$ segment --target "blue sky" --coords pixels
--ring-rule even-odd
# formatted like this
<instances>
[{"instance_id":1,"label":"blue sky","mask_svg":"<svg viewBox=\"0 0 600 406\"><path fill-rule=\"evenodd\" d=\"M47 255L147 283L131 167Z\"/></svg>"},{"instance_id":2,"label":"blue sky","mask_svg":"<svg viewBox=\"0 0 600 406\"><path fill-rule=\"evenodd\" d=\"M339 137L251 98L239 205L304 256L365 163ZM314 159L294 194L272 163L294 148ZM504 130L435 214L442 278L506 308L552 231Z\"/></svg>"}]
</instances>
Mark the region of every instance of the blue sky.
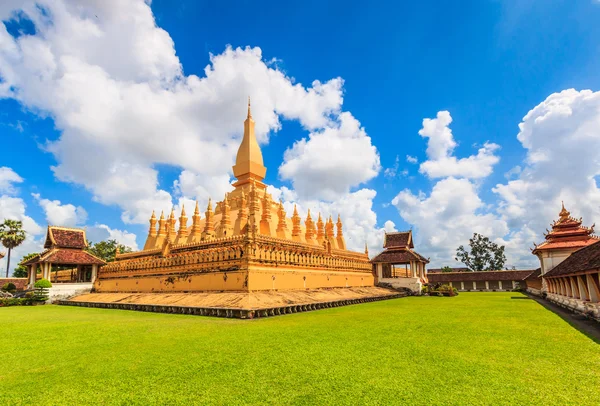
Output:
<instances>
[{"instance_id":1,"label":"blue sky","mask_svg":"<svg viewBox=\"0 0 600 406\"><path fill-rule=\"evenodd\" d=\"M0 119L0 134L4 147L0 167L7 168L1 181L0 218L28 218L31 238L19 254L37 248L47 222L61 219L70 225L87 226L92 239L112 237L142 245L148 228L140 219L152 207L179 203L222 191L227 172L212 152L179 161L176 156L162 159L160 149L134 155L132 144L145 150L143 128L171 102L168 95L177 93L184 109L194 105L220 117L217 125L194 110L181 115L181 125L154 135L154 143L190 145L209 139L227 159L232 159L242 128L245 93L252 93L256 122L271 120L263 132L263 153L268 171L266 180L290 204L344 212L356 247L367 241L372 251L380 247L383 230L413 228L420 253L433 259L432 265L455 264L451 253L476 230L507 245L510 266L536 265L528 249L558 213L561 200L588 225L600 219L600 195L595 181L600 165L591 151L598 146L598 108L600 3L593 1L496 0L451 2L356 2L299 2L282 6L280 2L152 1L150 14L144 2L90 2L84 9L62 1L55 4L17 2L0 5L0 16L7 30L0 39ZM211 92L198 92L187 82L198 103L189 105L175 87L194 75L203 79L212 55L223 56L223 72L236 71L212 82ZM302 98L283 98L282 93L299 83L307 93L315 80L325 83L341 77L344 85L320 95L327 107L309 114ZM132 84L149 84L156 96L151 107L124 107L110 97ZM89 75L78 61L115 86L85 87L67 79L75 72ZM359 122L351 137L354 146L338 133L343 111ZM155 172L157 185L144 189L137 178L127 179L133 161L145 180ZM212 184L201 192L192 185L182 186L181 172L194 171L196 182ZM285 86L266 81L261 71L284 73ZM423 119L436 119L437 130L422 136ZM262 53L251 62L233 63L257 47ZM97 114L93 103L105 100L111 111ZM116 171L115 178L102 178L91 172ZM299 186L314 178L325 180L312 188ZM325 193L327 182L348 187ZM312 148L294 148L294 143L304 138ZM356 183L344 178L353 166L356 170ZM445 150L436 157L428 155L428 147ZM451 147L442 147L449 142L443 128L451 130ZM318 154L322 145L337 145L329 151ZM448 112L452 123L447 123L437 112ZM437 168L428 172L422 165L428 161ZM539 115L549 117L545 124L534 118ZM180 132L190 132L189 138L177 139ZM325 132L320 142L311 134ZM122 186L114 185L122 170ZM287 173L279 166L290 160ZM486 142L489 147L475 158Z\"/></svg>"}]
</instances>

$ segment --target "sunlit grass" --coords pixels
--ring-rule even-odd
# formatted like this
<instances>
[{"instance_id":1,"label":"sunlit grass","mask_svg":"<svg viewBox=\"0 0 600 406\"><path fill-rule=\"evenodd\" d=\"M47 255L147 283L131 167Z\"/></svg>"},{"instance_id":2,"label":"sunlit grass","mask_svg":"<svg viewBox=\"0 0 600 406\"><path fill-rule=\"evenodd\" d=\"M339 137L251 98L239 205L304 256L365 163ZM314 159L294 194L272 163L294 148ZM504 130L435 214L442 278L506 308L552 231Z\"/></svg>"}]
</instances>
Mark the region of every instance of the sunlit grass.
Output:
<instances>
[{"instance_id":1,"label":"sunlit grass","mask_svg":"<svg viewBox=\"0 0 600 406\"><path fill-rule=\"evenodd\" d=\"M3 366L0 371L0 404L231 404L235 403L278 404L598 404L600 389L600 347L590 339L532 300L514 300L515 293L462 293L456 298L413 297L248 321L112 310L52 306L0 308L0 347L3 353Z\"/></svg>"}]
</instances>

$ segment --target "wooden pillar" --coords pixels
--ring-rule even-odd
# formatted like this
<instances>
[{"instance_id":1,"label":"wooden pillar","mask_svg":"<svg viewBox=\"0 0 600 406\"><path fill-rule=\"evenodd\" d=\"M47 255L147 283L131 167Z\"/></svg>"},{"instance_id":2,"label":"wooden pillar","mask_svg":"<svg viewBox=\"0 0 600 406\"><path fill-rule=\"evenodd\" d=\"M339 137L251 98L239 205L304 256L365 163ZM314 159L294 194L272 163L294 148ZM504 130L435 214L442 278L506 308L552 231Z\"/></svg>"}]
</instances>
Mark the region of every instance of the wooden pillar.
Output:
<instances>
[{"instance_id":1,"label":"wooden pillar","mask_svg":"<svg viewBox=\"0 0 600 406\"><path fill-rule=\"evenodd\" d=\"M472 282L473 286L473 290L477 290L476 283L476 281L474 281Z\"/></svg>"},{"instance_id":2,"label":"wooden pillar","mask_svg":"<svg viewBox=\"0 0 600 406\"><path fill-rule=\"evenodd\" d=\"M97 276L98 266L99 265L95 264L93 266L92 264L92 269L91 282L94 283L96 279Z\"/></svg>"},{"instance_id":3,"label":"wooden pillar","mask_svg":"<svg viewBox=\"0 0 600 406\"><path fill-rule=\"evenodd\" d=\"M485 281L485 289L488 290L489 290L489 282L487 281Z\"/></svg>"},{"instance_id":4,"label":"wooden pillar","mask_svg":"<svg viewBox=\"0 0 600 406\"><path fill-rule=\"evenodd\" d=\"M35 285L37 269L37 264L34 264L30 266L29 275L29 285L32 285L29 287L33 288L34 283Z\"/></svg>"},{"instance_id":5,"label":"wooden pillar","mask_svg":"<svg viewBox=\"0 0 600 406\"><path fill-rule=\"evenodd\" d=\"M568 278L570 285L573 299L574 298L580 298L580 294L578 290L576 282L574 277L568 277Z\"/></svg>"},{"instance_id":6,"label":"wooden pillar","mask_svg":"<svg viewBox=\"0 0 600 406\"><path fill-rule=\"evenodd\" d=\"M411 261L410 263L411 269L411 274L413 278L416 278L416 263L415 261Z\"/></svg>"},{"instance_id":7,"label":"wooden pillar","mask_svg":"<svg viewBox=\"0 0 600 406\"><path fill-rule=\"evenodd\" d=\"M503 288L502 281L500 280L498 281L499 285L499 290L503 290Z\"/></svg>"},{"instance_id":8,"label":"wooden pillar","mask_svg":"<svg viewBox=\"0 0 600 406\"><path fill-rule=\"evenodd\" d=\"M590 301L590 297L586 284L584 281L585 274L584 276L580 275L576 276L578 288L580 295L580 299L586 301Z\"/></svg>"},{"instance_id":9,"label":"wooden pillar","mask_svg":"<svg viewBox=\"0 0 600 406\"><path fill-rule=\"evenodd\" d=\"M590 297L590 301L593 302L599 302L600 300L600 288L596 283L596 282L591 274L587 274L586 276L586 280Z\"/></svg>"},{"instance_id":10,"label":"wooden pillar","mask_svg":"<svg viewBox=\"0 0 600 406\"><path fill-rule=\"evenodd\" d=\"M461 290L465 290L464 282L460 282L461 284Z\"/></svg>"}]
</instances>

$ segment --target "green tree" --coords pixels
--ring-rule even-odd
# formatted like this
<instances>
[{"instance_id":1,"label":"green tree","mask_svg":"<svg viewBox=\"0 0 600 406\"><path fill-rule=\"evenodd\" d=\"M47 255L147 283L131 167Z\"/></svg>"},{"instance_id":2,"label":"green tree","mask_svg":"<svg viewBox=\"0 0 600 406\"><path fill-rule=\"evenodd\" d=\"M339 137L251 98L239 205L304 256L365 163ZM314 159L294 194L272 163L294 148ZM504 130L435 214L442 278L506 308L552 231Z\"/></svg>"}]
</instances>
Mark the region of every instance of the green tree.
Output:
<instances>
[{"instance_id":1,"label":"green tree","mask_svg":"<svg viewBox=\"0 0 600 406\"><path fill-rule=\"evenodd\" d=\"M8 249L7 261L6 274L7 279L9 275L10 262L10 258L12 249L18 246L25 240L26 236L25 232L23 229L23 225L21 221L6 219L0 226L0 241L4 247Z\"/></svg>"},{"instance_id":2,"label":"green tree","mask_svg":"<svg viewBox=\"0 0 600 406\"><path fill-rule=\"evenodd\" d=\"M21 278L26 277L27 277L28 271L26 267L19 265L14 269L13 273L13 277ZM30 253L22 257L21 261L19 261L20 263L28 260L38 255L38 253Z\"/></svg>"},{"instance_id":3,"label":"green tree","mask_svg":"<svg viewBox=\"0 0 600 406\"><path fill-rule=\"evenodd\" d=\"M97 242L98 243L89 243L87 250L89 252L93 255L105 261L106 262L110 262L114 261L117 248L120 254L125 253L132 252L131 248L124 245L120 244L114 239L109 239L109 240Z\"/></svg>"},{"instance_id":4,"label":"green tree","mask_svg":"<svg viewBox=\"0 0 600 406\"><path fill-rule=\"evenodd\" d=\"M503 270L506 261L506 257L504 253L505 247L494 243L487 237L474 233L473 237L469 241L470 251L467 251L463 245L459 246L457 250L456 260L463 263L472 271L486 271Z\"/></svg>"},{"instance_id":5,"label":"green tree","mask_svg":"<svg viewBox=\"0 0 600 406\"><path fill-rule=\"evenodd\" d=\"M441 268L441 272L452 272L454 271L451 267L447 266L445 266Z\"/></svg>"}]
</instances>

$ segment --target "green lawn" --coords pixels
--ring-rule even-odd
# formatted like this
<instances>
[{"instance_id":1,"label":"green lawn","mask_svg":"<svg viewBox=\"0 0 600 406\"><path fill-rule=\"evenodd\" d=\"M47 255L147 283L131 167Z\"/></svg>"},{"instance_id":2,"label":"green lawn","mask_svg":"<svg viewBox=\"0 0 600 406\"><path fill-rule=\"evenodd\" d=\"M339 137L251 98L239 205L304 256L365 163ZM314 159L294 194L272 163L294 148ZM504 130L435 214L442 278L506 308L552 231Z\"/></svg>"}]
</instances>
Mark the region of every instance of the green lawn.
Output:
<instances>
[{"instance_id":1,"label":"green lawn","mask_svg":"<svg viewBox=\"0 0 600 406\"><path fill-rule=\"evenodd\" d=\"M463 293L454 298L412 297L249 321L126 311L49 306L0 308L0 346L3 356L0 372L0 404L260 404L533 404L598 404L600 400L600 346L533 300L511 298L522 295L514 293Z\"/></svg>"}]
</instances>

